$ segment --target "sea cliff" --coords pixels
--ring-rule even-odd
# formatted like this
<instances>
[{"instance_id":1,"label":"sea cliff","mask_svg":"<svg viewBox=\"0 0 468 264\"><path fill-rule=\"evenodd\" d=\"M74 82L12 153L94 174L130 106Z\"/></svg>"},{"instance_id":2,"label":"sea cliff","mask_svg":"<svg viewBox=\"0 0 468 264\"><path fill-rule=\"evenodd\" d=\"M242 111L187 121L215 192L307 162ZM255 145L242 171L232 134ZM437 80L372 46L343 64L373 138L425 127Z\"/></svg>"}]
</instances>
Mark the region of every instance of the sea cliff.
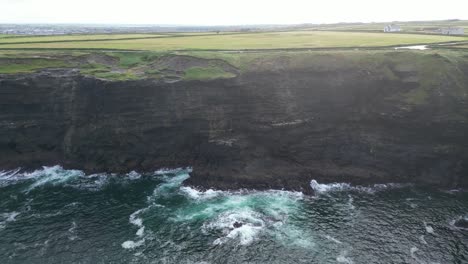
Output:
<instances>
[{"instance_id":1,"label":"sea cliff","mask_svg":"<svg viewBox=\"0 0 468 264\"><path fill-rule=\"evenodd\" d=\"M450 188L468 187L468 56L447 51L431 52L387 51L326 52L231 54L223 56L166 55L154 59L143 67L135 67L136 78L107 78L90 74L73 67L49 67L29 72L0 74L0 169L21 168L27 169L56 164L89 172L113 172L146 171L169 167L193 167L193 174L187 183L206 188L233 189L242 188L307 190L312 179L322 182L348 182L362 185L391 182L425 184ZM93 56L92 61L113 66L116 62L106 57Z\"/></svg>"}]
</instances>

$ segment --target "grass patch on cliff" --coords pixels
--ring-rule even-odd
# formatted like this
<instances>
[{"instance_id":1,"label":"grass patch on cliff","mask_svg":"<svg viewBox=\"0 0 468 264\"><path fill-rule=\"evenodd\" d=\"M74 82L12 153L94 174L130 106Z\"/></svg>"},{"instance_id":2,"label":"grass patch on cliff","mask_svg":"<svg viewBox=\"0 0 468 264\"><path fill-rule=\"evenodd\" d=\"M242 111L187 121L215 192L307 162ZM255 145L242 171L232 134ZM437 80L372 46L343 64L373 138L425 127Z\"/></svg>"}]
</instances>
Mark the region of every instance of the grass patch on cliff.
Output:
<instances>
[{"instance_id":1,"label":"grass patch on cliff","mask_svg":"<svg viewBox=\"0 0 468 264\"><path fill-rule=\"evenodd\" d=\"M111 52L106 54L119 58L119 66L126 68L137 66L155 59L159 56L161 55L161 54L154 52Z\"/></svg>"},{"instance_id":2,"label":"grass patch on cliff","mask_svg":"<svg viewBox=\"0 0 468 264\"><path fill-rule=\"evenodd\" d=\"M109 66L101 64L88 64L86 65L85 65L80 68L80 72L86 74L93 75L97 73L108 72L111 70Z\"/></svg>"},{"instance_id":3,"label":"grass patch on cliff","mask_svg":"<svg viewBox=\"0 0 468 264\"><path fill-rule=\"evenodd\" d=\"M70 65L65 62L61 60L49 59L27 59L23 60L16 60L11 63L4 63L0 64L0 73L6 74L23 73L28 73L47 68L61 68L70 67Z\"/></svg>"},{"instance_id":4,"label":"grass patch on cliff","mask_svg":"<svg viewBox=\"0 0 468 264\"><path fill-rule=\"evenodd\" d=\"M94 76L100 78L108 80L124 81L127 80L135 80L139 78L131 72L97 72L99 73L95 73Z\"/></svg>"},{"instance_id":5,"label":"grass patch on cliff","mask_svg":"<svg viewBox=\"0 0 468 264\"><path fill-rule=\"evenodd\" d=\"M187 80L210 80L215 79L232 78L236 76L235 74L228 72L227 72L222 69L218 67L193 67L186 70L184 75L184 79Z\"/></svg>"},{"instance_id":6,"label":"grass patch on cliff","mask_svg":"<svg viewBox=\"0 0 468 264\"><path fill-rule=\"evenodd\" d=\"M420 105L426 103L429 98L428 90L427 92L426 89L425 89L421 87L420 88L413 90L412 90L407 93L403 94L403 95L405 99L406 103L417 105Z\"/></svg>"}]
</instances>

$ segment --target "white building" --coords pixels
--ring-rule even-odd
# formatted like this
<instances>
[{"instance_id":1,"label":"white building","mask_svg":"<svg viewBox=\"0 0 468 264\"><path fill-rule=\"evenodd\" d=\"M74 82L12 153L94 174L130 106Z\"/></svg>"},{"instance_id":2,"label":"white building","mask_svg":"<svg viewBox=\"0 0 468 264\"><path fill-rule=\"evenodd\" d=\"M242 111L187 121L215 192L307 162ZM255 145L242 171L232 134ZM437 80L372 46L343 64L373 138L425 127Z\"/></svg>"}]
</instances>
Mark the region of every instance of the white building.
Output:
<instances>
[{"instance_id":1,"label":"white building","mask_svg":"<svg viewBox=\"0 0 468 264\"><path fill-rule=\"evenodd\" d=\"M399 32L401 31L401 27L399 25L393 24L391 24L384 27L384 32Z\"/></svg>"},{"instance_id":2,"label":"white building","mask_svg":"<svg viewBox=\"0 0 468 264\"><path fill-rule=\"evenodd\" d=\"M446 35L464 35L464 28L458 27L451 27L447 28L442 28L437 31L440 33Z\"/></svg>"}]
</instances>

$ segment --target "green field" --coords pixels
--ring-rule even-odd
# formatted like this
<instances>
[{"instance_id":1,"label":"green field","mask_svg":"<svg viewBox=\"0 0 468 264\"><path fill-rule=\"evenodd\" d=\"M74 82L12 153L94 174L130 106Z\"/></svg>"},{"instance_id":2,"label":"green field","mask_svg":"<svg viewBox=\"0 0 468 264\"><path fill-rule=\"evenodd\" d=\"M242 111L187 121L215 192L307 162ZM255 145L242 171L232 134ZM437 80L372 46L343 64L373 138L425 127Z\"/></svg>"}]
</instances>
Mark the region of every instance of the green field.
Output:
<instances>
[{"instance_id":1,"label":"green field","mask_svg":"<svg viewBox=\"0 0 468 264\"><path fill-rule=\"evenodd\" d=\"M2 39L9 38L18 37L18 35L3 34L0 34L0 41L2 41Z\"/></svg>"},{"instance_id":2,"label":"green field","mask_svg":"<svg viewBox=\"0 0 468 264\"><path fill-rule=\"evenodd\" d=\"M328 48L381 47L402 45L423 44L468 40L468 37L462 37L416 34L396 34L365 32L340 32L318 31L289 31L287 32L272 32L250 33L194 35L185 35L167 36L149 39L147 34L92 35L14 38L14 40L22 43L6 44L13 39L0 39L0 49L108 49L162 51L185 50L237 50L260 49L295 49L318 48ZM133 38L129 40L118 40L118 38ZM74 41L73 37L79 39Z\"/></svg>"},{"instance_id":3,"label":"green field","mask_svg":"<svg viewBox=\"0 0 468 264\"><path fill-rule=\"evenodd\" d=\"M447 36L431 34L400 34L364 31L349 31L300 30L257 32L222 32L218 34L214 32L142 34L103 34L47 36L22 36L0 35L0 74L27 73L50 69L65 68L78 70L82 75L108 80L129 80L148 78L171 81L178 80L207 80L233 78L240 74L272 65L280 65L290 68L317 67L317 70L337 67L326 58L330 56L346 59L349 67L364 67L361 65L373 65L374 60L388 60L395 56L418 56L421 61L421 54L426 54L424 65L431 65L432 61L429 55L442 52L451 60L465 56L468 46L468 36ZM456 42L455 46L434 46L433 50L424 51L394 50L395 46L445 43ZM417 101L423 97L421 93L409 96L410 100ZM389 69L382 69L389 79L394 78ZM364 24L369 28L382 26L379 24ZM180 61L171 61L168 57L178 57ZM389 51L393 56L385 55ZM458 49L449 51L452 47Z\"/></svg>"},{"instance_id":4,"label":"green field","mask_svg":"<svg viewBox=\"0 0 468 264\"><path fill-rule=\"evenodd\" d=\"M465 28L465 31L468 30L468 20L442 20L440 21L423 21L401 22L394 22L402 27L403 32L435 33L434 32L437 28L455 27L460 27ZM385 26L392 22L388 22L386 23L348 23L328 24L313 26L306 27L304 28L319 30L326 30L349 31L382 31Z\"/></svg>"},{"instance_id":5,"label":"green field","mask_svg":"<svg viewBox=\"0 0 468 264\"><path fill-rule=\"evenodd\" d=\"M10 35L4 35L0 34L0 45L4 44L27 43L61 42L88 41L98 40L96 41L119 40L148 39L149 38L174 37L192 36L199 35L212 35L216 33L210 32L198 32L192 33L188 33L165 33L143 34L85 34L65 35L43 36L32 36Z\"/></svg>"},{"instance_id":6,"label":"green field","mask_svg":"<svg viewBox=\"0 0 468 264\"><path fill-rule=\"evenodd\" d=\"M46 36L20 36L4 35L0 35L0 44L9 43L39 42L49 42L72 41L76 41L101 40L123 39L130 38L143 38L162 37L167 35L159 34L97 34L95 35L91 34L89 35L68 35Z\"/></svg>"},{"instance_id":7,"label":"green field","mask_svg":"<svg viewBox=\"0 0 468 264\"><path fill-rule=\"evenodd\" d=\"M0 73L24 73L33 72L36 70L46 68L56 68L65 67L68 65L65 61L54 59L31 58L29 59L23 60L19 62L7 63L0 63Z\"/></svg>"}]
</instances>

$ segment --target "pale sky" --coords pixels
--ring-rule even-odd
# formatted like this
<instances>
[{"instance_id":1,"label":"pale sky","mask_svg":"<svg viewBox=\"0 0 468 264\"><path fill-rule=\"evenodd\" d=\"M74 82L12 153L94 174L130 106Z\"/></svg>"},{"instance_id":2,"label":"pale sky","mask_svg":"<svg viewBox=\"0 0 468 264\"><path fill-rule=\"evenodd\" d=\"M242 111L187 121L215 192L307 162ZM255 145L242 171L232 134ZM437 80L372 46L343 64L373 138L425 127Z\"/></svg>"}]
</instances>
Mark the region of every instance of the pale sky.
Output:
<instances>
[{"instance_id":1,"label":"pale sky","mask_svg":"<svg viewBox=\"0 0 468 264\"><path fill-rule=\"evenodd\" d=\"M0 23L83 23L106 24L167 24L190 25L234 25L257 24L288 24L311 23L357 22L373 22L452 19L468 19L468 0L341 0L229 0L91 0L0 0Z\"/></svg>"}]
</instances>

